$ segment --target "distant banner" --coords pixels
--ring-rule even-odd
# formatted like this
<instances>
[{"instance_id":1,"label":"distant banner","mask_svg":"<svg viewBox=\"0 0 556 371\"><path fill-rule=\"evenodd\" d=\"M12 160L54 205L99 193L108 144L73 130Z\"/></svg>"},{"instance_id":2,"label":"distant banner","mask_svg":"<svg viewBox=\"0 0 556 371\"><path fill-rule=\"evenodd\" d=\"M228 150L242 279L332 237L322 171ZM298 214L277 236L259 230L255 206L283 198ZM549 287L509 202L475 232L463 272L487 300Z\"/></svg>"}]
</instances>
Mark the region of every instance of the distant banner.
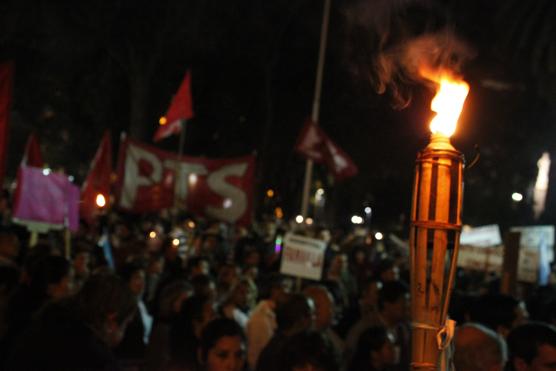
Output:
<instances>
[{"instance_id":1,"label":"distant banner","mask_svg":"<svg viewBox=\"0 0 556 371\"><path fill-rule=\"evenodd\" d=\"M468 245L478 247L488 247L497 246L502 244L502 240L500 230L498 225L488 225L484 226L469 228L464 227L461 234L460 239L460 245Z\"/></svg>"},{"instance_id":2,"label":"distant banner","mask_svg":"<svg viewBox=\"0 0 556 371\"><path fill-rule=\"evenodd\" d=\"M283 248L280 272L297 277L306 278L314 280L320 280L322 275L325 249L326 245L324 241L291 234L287 234L284 241L284 250Z\"/></svg>"},{"instance_id":3,"label":"distant banner","mask_svg":"<svg viewBox=\"0 0 556 371\"><path fill-rule=\"evenodd\" d=\"M504 259L504 246L500 246L480 247L468 245L461 245L458 255L457 267L487 272L501 273ZM519 251L517 280L519 281L532 283L537 281L539 266L539 254L537 250L525 247L521 247Z\"/></svg>"},{"instance_id":4,"label":"distant banner","mask_svg":"<svg viewBox=\"0 0 556 371\"><path fill-rule=\"evenodd\" d=\"M252 198L252 188L254 173L254 156L226 159L211 159L181 156L126 138L121 142L118 169L118 204L121 209L136 213L156 211L176 205L186 208L189 212L232 223L247 224L251 222Z\"/></svg>"}]
</instances>

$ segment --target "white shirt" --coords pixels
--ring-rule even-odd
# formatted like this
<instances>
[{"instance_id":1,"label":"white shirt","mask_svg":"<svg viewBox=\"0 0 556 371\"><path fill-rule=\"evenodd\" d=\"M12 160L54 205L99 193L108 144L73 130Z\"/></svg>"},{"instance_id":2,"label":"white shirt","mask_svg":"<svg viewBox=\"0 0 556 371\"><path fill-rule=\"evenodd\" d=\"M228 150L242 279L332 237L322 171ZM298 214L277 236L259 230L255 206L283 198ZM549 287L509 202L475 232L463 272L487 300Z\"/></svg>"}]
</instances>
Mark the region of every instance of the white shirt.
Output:
<instances>
[{"instance_id":1,"label":"white shirt","mask_svg":"<svg viewBox=\"0 0 556 371\"><path fill-rule=\"evenodd\" d=\"M247 323L247 330L246 332L248 344L248 352L247 357L249 368L253 371L256 367L257 361L260 354L273 336L277 326L275 313L274 311L275 303L269 300L262 300L253 310Z\"/></svg>"}]
</instances>

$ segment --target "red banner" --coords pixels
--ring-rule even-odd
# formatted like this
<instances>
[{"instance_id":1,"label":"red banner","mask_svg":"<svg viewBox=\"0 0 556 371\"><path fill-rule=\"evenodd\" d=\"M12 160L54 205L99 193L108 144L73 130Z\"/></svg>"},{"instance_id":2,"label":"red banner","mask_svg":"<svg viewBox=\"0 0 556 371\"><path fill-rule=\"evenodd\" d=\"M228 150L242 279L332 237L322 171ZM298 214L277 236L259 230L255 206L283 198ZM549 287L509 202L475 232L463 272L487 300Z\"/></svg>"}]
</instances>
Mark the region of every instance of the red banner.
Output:
<instances>
[{"instance_id":1,"label":"red banner","mask_svg":"<svg viewBox=\"0 0 556 371\"><path fill-rule=\"evenodd\" d=\"M151 212L177 205L186 208L189 212L232 223L247 224L251 222L252 206L252 187L254 175L254 155L229 159L211 159L181 156L126 138L121 142L118 165L118 205L121 209L132 212Z\"/></svg>"}]
</instances>

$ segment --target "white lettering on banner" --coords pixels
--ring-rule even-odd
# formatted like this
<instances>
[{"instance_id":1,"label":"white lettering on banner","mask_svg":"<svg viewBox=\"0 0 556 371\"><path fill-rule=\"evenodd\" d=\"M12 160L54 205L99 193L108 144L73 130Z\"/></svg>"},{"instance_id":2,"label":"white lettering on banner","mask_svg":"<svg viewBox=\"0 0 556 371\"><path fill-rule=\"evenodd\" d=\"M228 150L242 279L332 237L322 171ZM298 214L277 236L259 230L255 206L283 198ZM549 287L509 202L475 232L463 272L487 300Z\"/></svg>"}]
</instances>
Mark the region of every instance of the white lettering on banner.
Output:
<instances>
[{"instance_id":1,"label":"white lettering on banner","mask_svg":"<svg viewBox=\"0 0 556 371\"><path fill-rule=\"evenodd\" d=\"M164 162L164 167L175 170L176 176L176 182L175 195L179 201L185 201L187 196L190 184L189 183L189 174L205 175L207 174L207 170L205 166L201 164L187 163L178 160L166 159Z\"/></svg>"},{"instance_id":2,"label":"white lettering on banner","mask_svg":"<svg viewBox=\"0 0 556 371\"><path fill-rule=\"evenodd\" d=\"M231 222L235 221L246 211L247 205L247 196L242 190L226 182L226 178L232 176L243 176L247 170L249 164L243 163L224 166L218 170L212 173L208 176L207 183L212 191L221 196L224 200L222 208L210 206L206 206L206 214L215 218Z\"/></svg>"},{"instance_id":3,"label":"white lettering on banner","mask_svg":"<svg viewBox=\"0 0 556 371\"><path fill-rule=\"evenodd\" d=\"M138 188L142 186L151 186L161 181L163 170L162 165L156 156L152 153L137 146L128 145L127 150L127 155L125 161L125 177L123 186L123 190L120 201L120 205L124 208L130 209L133 208L136 198ZM148 176L140 175L139 166L141 160L148 162L152 168L152 172Z\"/></svg>"}]
</instances>

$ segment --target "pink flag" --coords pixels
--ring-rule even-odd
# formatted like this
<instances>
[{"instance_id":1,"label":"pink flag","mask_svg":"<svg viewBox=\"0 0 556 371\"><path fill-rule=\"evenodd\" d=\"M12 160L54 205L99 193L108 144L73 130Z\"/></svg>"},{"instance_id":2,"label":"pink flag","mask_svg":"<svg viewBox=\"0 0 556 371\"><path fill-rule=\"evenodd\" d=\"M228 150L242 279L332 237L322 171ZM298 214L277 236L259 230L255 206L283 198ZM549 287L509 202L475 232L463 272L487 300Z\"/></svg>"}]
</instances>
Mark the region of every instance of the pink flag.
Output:
<instances>
[{"instance_id":1,"label":"pink flag","mask_svg":"<svg viewBox=\"0 0 556 371\"><path fill-rule=\"evenodd\" d=\"M153 140L156 142L174 134L178 134L182 129L181 121L190 119L194 116L191 89L191 76L189 71L187 71L181 84L176 94L173 98L166 114L166 125L160 125L155 133Z\"/></svg>"},{"instance_id":2,"label":"pink flag","mask_svg":"<svg viewBox=\"0 0 556 371\"><path fill-rule=\"evenodd\" d=\"M16 193L14 199L13 217L16 222L24 223L33 222L45 223L54 227L60 227L67 226L73 231L77 230L78 226L78 218L79 188L70 182L65 174L48 173L39 168L22 166L18 170Z\"/></svg>"}]
</instances>

